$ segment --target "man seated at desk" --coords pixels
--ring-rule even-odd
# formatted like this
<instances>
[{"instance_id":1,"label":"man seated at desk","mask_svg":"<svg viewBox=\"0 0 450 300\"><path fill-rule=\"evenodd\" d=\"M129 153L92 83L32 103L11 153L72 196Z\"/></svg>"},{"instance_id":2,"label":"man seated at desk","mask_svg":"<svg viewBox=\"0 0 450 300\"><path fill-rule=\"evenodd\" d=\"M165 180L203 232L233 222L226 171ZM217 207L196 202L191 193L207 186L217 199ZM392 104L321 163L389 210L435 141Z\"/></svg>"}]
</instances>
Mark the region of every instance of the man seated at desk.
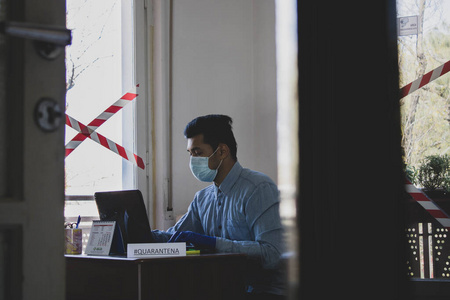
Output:
<instances>
[{"instance_id":1,"label":"man seated at desk","mask_svg":"<svg viewBox=\"0 0 450 300\"><path fill-rule=\"evenodd\" d=\"M190 155L190 168L193 174L198 180L215 183L197 192L186 214L172 227L165 232L156 230L152 232L157 242L184 242L191 243L202 249L211 249L223 253L245 253L252 262L252 268L248 270L247 283L247 299L282 299L285 293L283 275L280 265L280 256L284 249L282 239L283 231L280 219L278 189L274 182L266 175L258 172L243 168L237 160L237 145L232 129L232 118L222 115L206 115L193 120L185 127L184 134L187 139L187 150Z\"/></svg>"}]
</instances>

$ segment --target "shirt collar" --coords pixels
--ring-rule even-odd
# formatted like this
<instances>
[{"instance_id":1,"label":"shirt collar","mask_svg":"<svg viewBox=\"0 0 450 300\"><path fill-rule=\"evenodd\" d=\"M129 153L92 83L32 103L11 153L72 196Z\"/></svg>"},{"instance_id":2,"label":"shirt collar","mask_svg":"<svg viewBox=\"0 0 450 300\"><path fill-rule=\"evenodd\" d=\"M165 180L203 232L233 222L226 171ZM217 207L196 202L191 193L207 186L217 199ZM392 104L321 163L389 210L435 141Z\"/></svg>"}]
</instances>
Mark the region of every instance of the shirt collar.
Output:
<instances>
[{"instance_id":1,"label":"shirt collar","mask_svg":"<svg viewBox=\"0 0 450 300\"><path fill-rule=\"evenodd\" d=\"M219 187L215 186L215 191L216 197L217 197L219 190L226 195L231 189L239 177L243 169L243 167L236 160L236 162Z\"/></svg>"}]
</instances>

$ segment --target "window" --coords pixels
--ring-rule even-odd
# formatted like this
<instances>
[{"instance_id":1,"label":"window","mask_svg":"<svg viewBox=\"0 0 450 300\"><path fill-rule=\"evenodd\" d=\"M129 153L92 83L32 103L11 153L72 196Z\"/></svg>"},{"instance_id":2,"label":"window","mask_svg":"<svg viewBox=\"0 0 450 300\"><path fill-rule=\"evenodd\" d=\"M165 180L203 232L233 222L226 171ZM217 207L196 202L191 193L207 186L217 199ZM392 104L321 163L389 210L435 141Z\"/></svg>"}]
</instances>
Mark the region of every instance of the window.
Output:
<instances>
[{"instance_id":1,"label":"window","mask_svg":"<svg viewBox=\"0 0 450 300\"><path fill-rule=\"evenodd\" d=\"M67 28L72 30L72 44L66 48L66 114L74 126L66 126L65 192L66 196L65 218L67 222L75 222L79 214L82 216L81 228L89 229L92 219L98 219L98 212L93 198L94 192L103 191L122 190L140 188L146 195L146 190L140 183L139 177L146 177L145 169L147 146L146 141L138 143L138 135L147 128L147 118L138 118L136 111L141 107L146 107L146 80L135 69L140 52L135 47L136 34L135 25L142 16L135 14L135 5L142 5L141 1L101 0L66 0ZM107 119L95 131L100 138L96 143L94 138L86 138L79 143L70 142L78 135L77 126L87 126L120 98L127 99L121 108L109 110L108 118L104 115L100 118ZM130 160L121 156L125 151ZM143 79L140 84L138 79Z\"/></svg>"},{"instance_id":2,"label":"window","mask_svg":"<svg viewBox=\"0 0 450 300\"><path fill-rule=\"evenodd\" d=\"M133 88L131 80L125 80L125 76L131 73L132 63L131 51L122 48L133 46L122 43L122 33L132 26L131 22L122 21L122 1L91 1L67 0L67 26L73 30L73 44L67 48L66 60L67 70L67 79L66 114L87 125L129 90ZM97 191L130 188L134 186L125 187L122 181L122 169L127 167L123 161L122 157L91 139L87 138L66 157L66 195L92 195ZM133 121L124 123L124 120L133 118L133 107L131 101L124 108L116 113L96 130L97 132L121 145L126 135L133 135ZM66 145L79 133L75 130L66 126Z\"/></svg>"},{"instance_id":3,"label":"window","mask_svg":"<svg viewBox=\"0 0 450 300\"><path fill-rule=\"evenodd\" d=\"M400 80L401 87L408 87L410 83L420 78L424 78L420 86L413 83L410 90L404 88L401 101L404 161L407 175L412 184L406 186L411 198L407 207L408 224L406 232L408 254L407 275L414 281L434 280L443 281L450 279L450 221L446 215L450 215L450 159L450 96L447 88L450 82L448 75L438 76L443 66L444 71L450 55L450 3L446 1L431 1L397 0L398 22L398 37ZM436 69L431 78L427 75ZM432 202L422 198L427 196Z\"/></svg>"}]
</instances>

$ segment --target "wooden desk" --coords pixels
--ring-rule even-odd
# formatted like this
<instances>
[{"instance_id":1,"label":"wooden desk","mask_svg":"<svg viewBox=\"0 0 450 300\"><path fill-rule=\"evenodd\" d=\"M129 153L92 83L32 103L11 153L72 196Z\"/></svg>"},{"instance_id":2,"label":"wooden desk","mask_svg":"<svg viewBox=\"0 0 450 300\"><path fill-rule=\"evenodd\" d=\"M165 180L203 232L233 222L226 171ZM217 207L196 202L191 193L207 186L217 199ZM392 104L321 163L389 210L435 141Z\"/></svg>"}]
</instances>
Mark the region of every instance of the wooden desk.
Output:
<instances>
[{"instance_id":1,"label":"wooden desk","mask_svg":"<svg viewBox=\"0 0 450 300\"><path fill-rule=\"evenodd\" d=\"M231 299L235 300L244 299L244 274L246 262L245 255L237 254L206 254L181 257L159 258L142 259L138 258L123 258L107 256L66 255L66 299L87 299L130 300L161 299L166 300Z\"/></svg>"}]
</instances>

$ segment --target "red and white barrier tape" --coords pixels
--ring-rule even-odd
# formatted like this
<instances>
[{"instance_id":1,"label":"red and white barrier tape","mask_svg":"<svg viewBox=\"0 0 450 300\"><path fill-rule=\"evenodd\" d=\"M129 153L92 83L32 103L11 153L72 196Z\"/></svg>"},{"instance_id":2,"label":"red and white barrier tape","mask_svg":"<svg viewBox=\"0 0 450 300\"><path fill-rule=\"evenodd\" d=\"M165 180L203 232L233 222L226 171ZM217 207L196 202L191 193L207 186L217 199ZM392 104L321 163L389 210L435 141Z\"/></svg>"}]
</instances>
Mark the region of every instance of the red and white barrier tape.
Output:
<instances>
[{"instance_id":1,"label":"red and white barrier tape","mask_svg":"<svg viewBox=\"0 0 450 300\"><path fill-rule=\"evenodd\" d=\"M86 138L90 138L106 148L112 151L127 160L135 164L142 169L145 169L145 165L143 159L137 155L100 134L96 132L97 128L107 121L111 117L138 96L136 89L139 85L137 86L125 94L118 100L104 111L87 125L85 125L72 117L66 114L66 125L80 132L70 141L66 144L65 155L66 157L76 149Z\"/></svg>"},{"instance_id":2,"label":"red and white barrier tape","mask_svg":"<svg viewBox=\"0 0 450 300\"><path fill-rule=\"evenodd\" d=\"M85 136L90 138L106 148L119 155L125 159L135 164L142 169L145 169L145 165L143 159L129 150L114 142L100 134L96 132L87 126L66 114L66 125L76 130ZM82 141L78 142L81 143Z\"/></svg>"},{"instance_id":3,"label":"red and white barrier tape","mask_svg":"<svg viewBox=\"0 0 450 300\"><path fill-rule=\"evenodd\" d=\"M400 98L402 98L408 95L429 83L430 82L436 79L450 71L450 60L442 65L435 69L429 72L400 89Z\"/></svg>"},{"instance_id":4,"label":"red and white barrier tape","mask_svg":"<svg viewBox=\"0 0 450 300\"><path fill-rule=\"evenodd\" d=\"M432 216L445 228L450 229L450 217L439 207L425 194L414 186L407 178L406 178L405 189L411 196L415 200Z\"/></svg>"},{"instance_id":5,"label":"red and white barrier tape","mask_svg":"<svg viewBox=\"0 0 450 300\"><path fill-rule=\"evenodd\" d=\"M116 113L122 109L125 105L129 103L138 96L136 89L139 85L137 86L125 94L112 105L109 107L93 120L85 127L84 131L79 131L80 133L76 135L73 139L66 144L65 149L65 155L66 157L78 147L91 133L87 128L88 128L94 131Z\"/></svg>"}]
</instances>

